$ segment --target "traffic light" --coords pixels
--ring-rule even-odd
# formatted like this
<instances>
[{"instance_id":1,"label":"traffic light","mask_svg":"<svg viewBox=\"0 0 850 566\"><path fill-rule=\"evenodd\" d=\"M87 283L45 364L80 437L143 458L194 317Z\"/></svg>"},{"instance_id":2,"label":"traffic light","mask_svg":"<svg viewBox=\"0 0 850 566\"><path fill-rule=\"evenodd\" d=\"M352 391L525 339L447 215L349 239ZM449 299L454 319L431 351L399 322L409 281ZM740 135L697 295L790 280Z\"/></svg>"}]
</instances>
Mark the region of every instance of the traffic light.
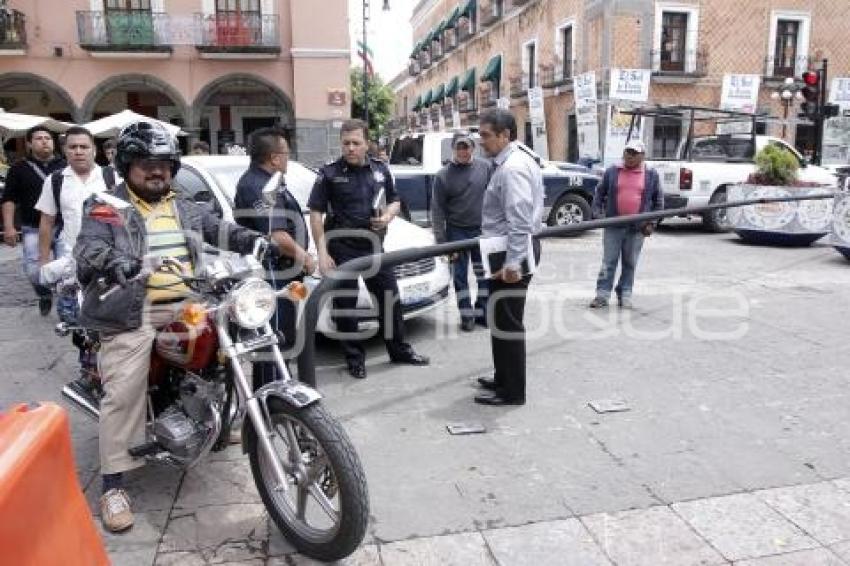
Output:
<instances>
[{"instance_id":1,"label":"traffic light","mask_svg":"<svg viewBox=\"0 0 850 566\"><path fill-rule=\"evenodd\" d=\"M802 113L811 120L817 121L820 111L820 73L816 71L807 71L803 73L802 78L804 85L801 91L804 101L801 105Z\"/></svg>"}]
</instances>

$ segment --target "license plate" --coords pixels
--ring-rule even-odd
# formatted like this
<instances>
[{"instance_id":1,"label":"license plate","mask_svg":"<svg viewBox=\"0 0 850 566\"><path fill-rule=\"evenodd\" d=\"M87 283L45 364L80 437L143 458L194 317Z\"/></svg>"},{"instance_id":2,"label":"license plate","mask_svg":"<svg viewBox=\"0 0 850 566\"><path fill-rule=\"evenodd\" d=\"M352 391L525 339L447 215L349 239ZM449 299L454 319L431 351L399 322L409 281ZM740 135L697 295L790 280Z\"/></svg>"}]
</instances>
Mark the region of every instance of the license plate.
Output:
<instances>
[{"instance_id":1,"label":"license plate","mask_svg":"<svg viewBox=\"0 0 850 566\"><path fill-rule=\"evenodd\" d=\"M420 302L430 297L430 286L428 282L420 282L405 287L403 301L404 304L411 304Z\"/></svg>"}]
</instances>

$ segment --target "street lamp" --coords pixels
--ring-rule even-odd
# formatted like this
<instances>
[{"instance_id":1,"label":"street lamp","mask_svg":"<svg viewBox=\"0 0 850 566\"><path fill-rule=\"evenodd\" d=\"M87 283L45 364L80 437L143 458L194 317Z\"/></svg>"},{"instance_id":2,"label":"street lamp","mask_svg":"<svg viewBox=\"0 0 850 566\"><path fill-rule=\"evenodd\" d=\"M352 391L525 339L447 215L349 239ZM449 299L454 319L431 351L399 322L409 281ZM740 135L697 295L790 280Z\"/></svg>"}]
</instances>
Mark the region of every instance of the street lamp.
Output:
<instances>
[{"instance_id":1,"label":"street lamp","mask_svg":"<svg viewBox=\"0 0 850 566\"><path fill-rule=\"evenodd\" d=\"M367 25L369 18L370 0L363 0L362 2L363 42L363 118L368 127L369 112L368 109L368 84L369 86L367 67L368 48ZM382 11L390 11L390 5L389 0L383 0Z\"/></svg>"},{"instance_id":2,"label":"street lamp","mask_svg":"<svg viewBox=\"0 0 850 566\"><path fill-rule=\"evenodd\" d=\"M782 138L786 138L788 112L790 106L794 103L794 99L798 101L803 99L800 89L793 78L789 77L783 81L781 87L771 93L771 99L781 101L783 108L783 123Z\"/></svg>"}]
</instances>

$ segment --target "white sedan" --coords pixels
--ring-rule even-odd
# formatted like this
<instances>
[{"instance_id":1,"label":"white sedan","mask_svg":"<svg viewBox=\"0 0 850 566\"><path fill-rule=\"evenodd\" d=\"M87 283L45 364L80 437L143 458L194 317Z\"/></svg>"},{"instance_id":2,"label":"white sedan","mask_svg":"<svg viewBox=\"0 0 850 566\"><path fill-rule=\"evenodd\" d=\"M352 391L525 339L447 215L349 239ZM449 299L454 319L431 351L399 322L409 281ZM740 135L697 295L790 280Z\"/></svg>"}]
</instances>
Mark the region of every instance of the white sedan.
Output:
<instances>
[{"instance_id":1,"label":"white sedan","mask_svg":"<svg viewBox=\"0 0 850 566\"><path fill-rule=\"evenodd\" d=\"M223 219L233 221L233 205L237 182L249 166L249 158L245 156L186 156L181 159L182 166L175 179L175 186L197 202L208 203ZM420 260L395 267L404 318L409 318L421 315L448 299L450 280L449 266L443 257ZM429 246L435 243L432 232L414 225L400 218L396 218L390 223L384 245L386 251ZM285 177L287 187L307 214L306 204L317 175L314 171L294 161L290 160ZM361 278L358 306L364 313L360 319L370 325L375 325L375 318L368 292ZM317 328L322 333L332 332L334 328L327 307L321 312ZM318 276L312 276L304 280L312 290L318 283ZM315 246L311 236L310 252L315 255Z\"/></svg>"}]
</instances>

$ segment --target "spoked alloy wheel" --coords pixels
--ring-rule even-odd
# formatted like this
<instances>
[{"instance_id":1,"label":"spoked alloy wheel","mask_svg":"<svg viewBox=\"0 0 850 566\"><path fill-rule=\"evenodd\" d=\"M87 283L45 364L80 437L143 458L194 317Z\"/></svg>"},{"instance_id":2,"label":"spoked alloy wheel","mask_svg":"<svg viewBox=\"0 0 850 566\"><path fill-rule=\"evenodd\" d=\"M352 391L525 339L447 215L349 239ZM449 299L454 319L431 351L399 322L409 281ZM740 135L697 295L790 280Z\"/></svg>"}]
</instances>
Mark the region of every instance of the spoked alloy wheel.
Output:
<instances>
[{"instance_id":1,"label":"spoked alloy wheel","mask_svg":"<svg viewBox=\"0 0 850 566\"><path fill-rule=\"evenodd\" d=\"M249 451L252 472L260 494L272 518L287 539L304 555L324 561L338 560L352 553L362 541L368 522L368 492L362 467L353 446L342 428L319 403L299 409L294 408L272 397L269 401L269 411L273 429L272 444L286 474L287 484L283 490L277 484L271 462L257 441Z\"/></svg>"}]
</instances>

